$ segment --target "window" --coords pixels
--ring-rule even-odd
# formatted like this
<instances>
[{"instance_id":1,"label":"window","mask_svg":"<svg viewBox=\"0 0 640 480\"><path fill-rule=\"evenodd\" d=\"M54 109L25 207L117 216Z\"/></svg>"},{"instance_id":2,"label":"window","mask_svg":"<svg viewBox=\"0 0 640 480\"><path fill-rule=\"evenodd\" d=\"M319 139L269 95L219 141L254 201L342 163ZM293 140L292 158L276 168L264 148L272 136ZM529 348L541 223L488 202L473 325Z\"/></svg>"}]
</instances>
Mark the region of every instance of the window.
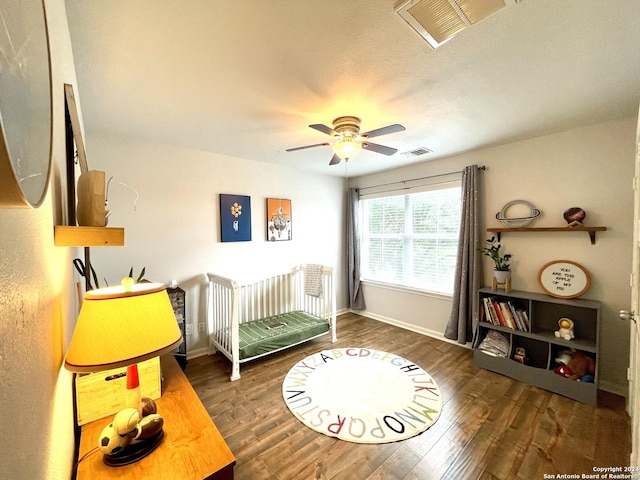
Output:
<instances>
[{"instance_id":1,"label":"window","mask_svg":"<svg viewBox=\"0 0 640 480\"><path fill-rule=\"evenodd\" d=\"M361 199L362 214L361 267L363 280L368 280L390 284L406 286L428 291L452 295L456 263L458 236L461 211L461 188L458 184L452 187L450 183L445 186L421 192L374 198Z\"/></svg>"}]
</instances>

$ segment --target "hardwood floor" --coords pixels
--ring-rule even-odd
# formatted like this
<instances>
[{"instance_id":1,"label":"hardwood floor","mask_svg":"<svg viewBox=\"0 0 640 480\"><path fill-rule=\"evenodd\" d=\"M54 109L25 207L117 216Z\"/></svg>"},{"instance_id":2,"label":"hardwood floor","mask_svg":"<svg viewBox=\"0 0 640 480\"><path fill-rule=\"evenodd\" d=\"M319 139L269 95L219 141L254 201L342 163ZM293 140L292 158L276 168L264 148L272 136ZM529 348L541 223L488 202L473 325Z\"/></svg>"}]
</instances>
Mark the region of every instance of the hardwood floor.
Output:
<instances>
[{"instance_id":1,"label":"hardwood floor","mask_svg":"<svg viewBox=\"0 0 640 480\"><path fill-rule=\"evenodd\" d=\"M328 336L243 365L240 381L230 382L230 362L219 353L190 360L185 373L238 460L235 471L237 480L380 479L501 479L534 480L548 478L543 475L576 474L594 474L594 467L619 467L628 465L631 446L629 418L625 411L624 398L605 392L599 392L599 407L594 408L488 371L474 368L470 350L353 314L346 314L338 318L338 343L332 344ZM374 445L350 443L320 434L302 425L289 411L282 399L281 383L284 376L295 362L318 351L333 347L365 347L395 353L420 365L435 378L444 395L443 411L435 425L421 435L400 442Z\"/></svg>"}]
</instances>

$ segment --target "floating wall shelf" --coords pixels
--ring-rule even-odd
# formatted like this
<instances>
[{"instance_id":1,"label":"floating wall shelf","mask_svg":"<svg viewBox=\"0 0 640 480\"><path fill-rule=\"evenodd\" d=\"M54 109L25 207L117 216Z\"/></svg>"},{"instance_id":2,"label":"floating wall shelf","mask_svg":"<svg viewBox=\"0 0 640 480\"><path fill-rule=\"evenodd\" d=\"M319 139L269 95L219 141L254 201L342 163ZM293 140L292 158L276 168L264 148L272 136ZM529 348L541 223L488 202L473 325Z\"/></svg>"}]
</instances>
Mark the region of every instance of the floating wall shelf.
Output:
<instances>
[{"instance_id":1,"label":"floating wall shelf","mask_svg":"<svg viewBox=\"0 0 640 480\"><path fill-rule=\"evenodd\" d=\"M588 232L592 245L596 243L596 232L601 231L606 231L606 227L598 226L576 226L574 227L543 227L537 228L519 227L509 228L511 227L487 228L487 232L497 233L498 242L501 238L501 234L507 232Z\"/></svg>"},{"instance_id":2,"label":"floating wall shelf","mask_svg":"<svg viewBox=\"0 0 640 480\"><path fill-rule=\"evenodd\" d=\"M124 228L76 226L54 226L54 242L55 246L65 246L70 247L74 246L83 247L112 246L124 246Z\"/></svg>"}]
</instances>

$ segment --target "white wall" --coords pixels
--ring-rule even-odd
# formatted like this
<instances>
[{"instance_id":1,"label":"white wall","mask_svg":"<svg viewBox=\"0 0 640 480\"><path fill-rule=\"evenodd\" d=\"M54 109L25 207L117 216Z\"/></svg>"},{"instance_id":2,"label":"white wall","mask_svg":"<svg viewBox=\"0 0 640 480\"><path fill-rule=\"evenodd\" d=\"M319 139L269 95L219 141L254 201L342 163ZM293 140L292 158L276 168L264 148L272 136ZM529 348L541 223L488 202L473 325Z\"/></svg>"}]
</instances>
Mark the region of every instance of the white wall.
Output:
<instances>
[{"instance_id":1,"label":"white wall","mask_svg":"<svg viewBox=\"0 0 640 480\"><path fill-rule=\"evenodd\" d=\"M631 187L635 150L634 143L637 119L633 117L432 161L351 180L351 185L361 187L461 170L465 165L485 165L488 169L482 173L484 188L484 217L486 227L503 226L494 216L509 201L519 199L530 201L544 214L529 226L548 227L567 225L561 214L569 207L582 207L588 213L584 224L606 226L608 231L598 233L596 245L591 245L587 233L508 233L503 235L502 243L507 252L512 253L513 289L542 292L537 283L537 275L541 266L552 260L567 259L583 265L590 272L592 280L590 290L582 297L602 301L602 314L600 367L602 387L622 394L626 393L626 373L629 351L629 326L618 318L617 311L630 308L630 287L633 197ZM366 314L441 338L448 319L450 299L400 292L365 284ZM485 285L490 285L492 267L486 258Z\"/></svg>"},{"instance_id":2,"label":"white wall","mask_svg":"<svg viewBox=\"0 0 640 480\"><path fill-rule=\"evenodd\" d=\"M88 129L87 138L88 161L91 169L106 170L107 178L114 177L109 188L108 208L113 211L108 225L125 227L125 247L92 248L91 253L92 262L101 282L104 276L110 284L117 283L133 266L136 274L144 265L147 279L164 282L176 279L187 293L187 321L193 325L193 334L188 340L188 356L205 353L207 343L204 335L198 335L198 323L205 322L204 273L211 271L234 278L260 278L266 275L283 272L300 263L320 263L336 267L336 276L339 286L338 307L344 307L346 303L340 279L344 278L343 262L344 214L344 182L342 178L312 175L262 162L235 158L172 146L152 144L137 140L93 133ZM250 242L220 242L219 193L246 195L251 196L252 238ZM292 199L293 236L291 241L271 242L266 241L265 201L267 197ZM115 180L135 187L140 195L134 212L133 205L135 194Z\"/></svg>"},{"instance_id":3,"label":"white wall","mask_svg":"<svg viewBox=\"0 0 640 480\"><path fill-rule=\"evenodd\" d=\"M53 115L53 147L54 169L47 197L39 209L0 209L0 334L2 341L0 352L0 432L0 477L16 479L70 479L74 456L74 424L72 392L72 375L61 367L75 321L77 309L71 272L75 249L54 247L53 225L63 223L65 151L63 83L76 83L63 0L46 0L46 7L52 57Z\"/></svg>"}]
</instances>

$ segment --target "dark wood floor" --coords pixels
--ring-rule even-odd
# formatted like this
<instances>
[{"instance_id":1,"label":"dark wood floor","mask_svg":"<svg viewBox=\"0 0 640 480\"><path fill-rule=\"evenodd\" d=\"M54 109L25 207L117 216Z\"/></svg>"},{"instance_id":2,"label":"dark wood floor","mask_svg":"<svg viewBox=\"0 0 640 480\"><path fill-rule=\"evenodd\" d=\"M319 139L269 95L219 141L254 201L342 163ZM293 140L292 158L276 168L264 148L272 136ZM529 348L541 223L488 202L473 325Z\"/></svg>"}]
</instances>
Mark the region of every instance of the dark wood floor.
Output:
<instances>
[{"instance_id":1,"label":"dark wood floor","mask_svg":"<svg viewBox=\"0 0 640 480\"><path fill-rule=\"evenodd\" d=\"M597 409L473 366L471 350L352 314L346 314L338 319L338 343L332 345L328 336L244 365L241 369L242 378L235 382L229 382L230 364L220 353L190 360L185 372L237 459L236 478L240 480L377 479L504 479L532 480L543 479L545 474L593 474L594 467L628 465L630 452L630 421L625 411L623 398L600 391ZM373 445L356 444L335 439L306 428L289 411L282 399L281 382L292 365L306 356L334 346L341 347L365 347L395 353L420 365L435 378L444 395L443 411L436 424L423 434L401 442Z\"/></svg>"}]
</instances>

